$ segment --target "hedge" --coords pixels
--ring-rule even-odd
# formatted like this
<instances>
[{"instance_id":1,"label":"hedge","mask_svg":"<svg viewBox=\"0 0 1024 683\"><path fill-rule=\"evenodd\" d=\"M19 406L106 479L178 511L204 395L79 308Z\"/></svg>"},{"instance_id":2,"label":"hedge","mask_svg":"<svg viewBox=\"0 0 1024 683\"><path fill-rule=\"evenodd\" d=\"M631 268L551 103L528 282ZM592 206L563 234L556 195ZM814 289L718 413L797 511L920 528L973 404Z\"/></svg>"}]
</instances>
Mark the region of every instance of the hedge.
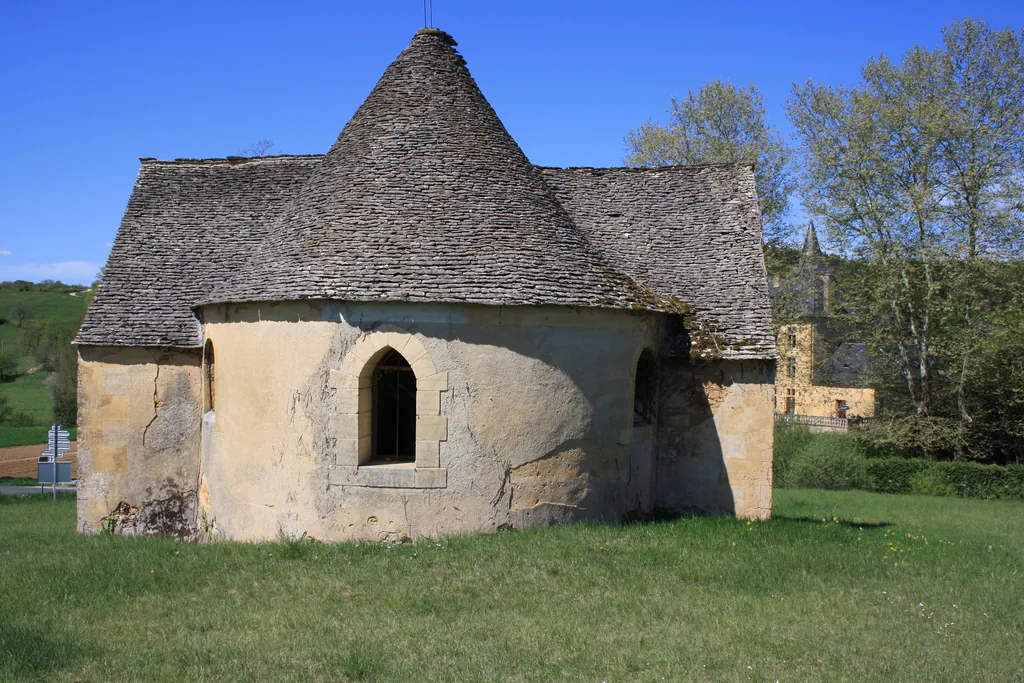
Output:
<instances>
[{"instance_id":1,"label":"hedge","mask_svg":"<svg viewBox=\"0 0 1024 683\"><path fill-rule=\"evenodd\" d=\"M874 479L874 491L886 493L914 493L936 495L951 494L959 497L968 498L1024 500L1024 465L999 466L967 462L942 462L906 458L869 459L868 470Z\"/></svg>"}]
</instances>

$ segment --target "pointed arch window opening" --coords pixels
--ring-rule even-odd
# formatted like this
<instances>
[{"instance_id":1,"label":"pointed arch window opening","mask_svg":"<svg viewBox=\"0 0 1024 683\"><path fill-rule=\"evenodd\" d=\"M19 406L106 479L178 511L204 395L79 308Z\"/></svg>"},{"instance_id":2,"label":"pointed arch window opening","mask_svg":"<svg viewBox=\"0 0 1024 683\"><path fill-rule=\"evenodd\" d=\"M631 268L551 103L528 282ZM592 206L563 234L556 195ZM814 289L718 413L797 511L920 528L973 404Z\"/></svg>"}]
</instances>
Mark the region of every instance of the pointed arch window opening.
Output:
<instances>
[{"instance_id":1,"label":"pointed arch window opening","mask_svg":"<svg viewBox=\"0 0 1024 683\"><path fill-rule=\"evenodd\" d=\"M215 357L213 344L211 340L206 340L204 347L204 372L203 376L204 384L204 413L214 411L215 407L216 374L215 373Z\"/></svg>"},{"instance_id":2,"label":"pointed arch window opening","mask_svg":"<svg viewBox=\"0 0 1024 683\"><path fill-rule=\"evenodd\" d=\"M372 378L372 452L370 464L414 463L416 454L416 377L410 365L398 351L390 350L375 366Z\"/></svg>"}]
</instances>

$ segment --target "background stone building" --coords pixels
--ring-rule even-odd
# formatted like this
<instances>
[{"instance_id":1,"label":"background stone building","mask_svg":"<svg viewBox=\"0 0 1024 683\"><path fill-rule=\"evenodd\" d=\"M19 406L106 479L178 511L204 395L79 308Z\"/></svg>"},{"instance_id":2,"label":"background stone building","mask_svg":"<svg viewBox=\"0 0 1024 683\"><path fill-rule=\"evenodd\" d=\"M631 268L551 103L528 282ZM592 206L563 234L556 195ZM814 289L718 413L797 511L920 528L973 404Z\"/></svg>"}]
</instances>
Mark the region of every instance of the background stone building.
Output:
<instances>
[{"instance_id":1,"label":"background stone building","mask_svg":"<svg viewBox=\"0 0 1024 683\"><path fill-rule=\"evenodd\" d=\"M252 540L305 534L324 540L352 538L397 539L590 519L614 521L657 511L727 513L761 518L770 515L775 347L752 168L744 164L650 169L538 168L529 163L476 86L449 35L424 28L390 66L326 155L169 161L144 160L95 301L80 331L79 529Z\"/></svg>"},{"instance_id":2,"label":"background stone building","mask_svg":"<svg viewBox=\"0 0 1024 683\"><path fill-rule=\"evenodd\" d=\"M774 283L773 296L785 322L778 330L779 365L776 381L776 411L779 415L830 418L873 417L876 409L876 391L864 384L867 361L867 349L865 344L848 340L842 328L835 320L838 309L835 277L820 248L812 222L808 227L799 261L794 271L783 281ZM811 421L820 426L829 425L828 421Z\"/></svg>"}]
</instances>

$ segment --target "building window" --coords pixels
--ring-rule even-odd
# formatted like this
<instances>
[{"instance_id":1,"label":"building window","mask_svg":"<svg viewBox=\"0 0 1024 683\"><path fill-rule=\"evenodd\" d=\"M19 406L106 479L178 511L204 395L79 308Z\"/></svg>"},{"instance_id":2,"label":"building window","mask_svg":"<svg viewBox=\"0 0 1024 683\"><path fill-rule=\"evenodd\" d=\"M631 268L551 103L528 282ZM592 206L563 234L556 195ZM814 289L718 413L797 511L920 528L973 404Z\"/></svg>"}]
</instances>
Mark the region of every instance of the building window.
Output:
<instances>
[{"instance_id":1,"label":"building window","mask_svg":"<svg viewBox=\"0 0 1024 683\"><path fill-rule=\"evenodd\" d=\"M204 391L204 412L214 411L215 407L215 363L214 348L211 340L207 340L204 347L204 353L203 357L204 367L203 377Z\"/></svg>"},{"instance_id":2,"label":"building window","mask_svg":"<svg viewBox=\"0 0 1024 683\"><path fill-rule=\"evenodd\" d=\"M416 377L410 365L400 353L391 349L378 363L374 369L372 381L373 402L372 459L378 462L414 462L416 453Z\"/></svg>"},{"instance_id":3,"label":"building window","mask_svg":"<svg viewBox=\"0 0 1024 683\"><path fill-rule=\"evenodd\" d=\"M796 406L795 389L787 389L787 393L785 399L785 414L796 415Z\"/></svg>"},{"instance_id":4,"label":"building window","mask_svg":"<svg viewBox=\"0 0 1024 683\"><path fill-rule=\"evenodd\" d=\"M846 400L842 399L835 399L835 417L839 418L843 418L847 417L848 410L849 408Z\"/></svg>"},{"instance_id":5,"label":"building window","mask_svg":"<svg viewBox=\"0 0 1024 683\"><path fill-rule=\"evenodd\" d=\"M634 387L634 405L633 422L634 426L654 425L656 418L658 376L657 361L653 353L648 349L644 349L640 355L637 362Z\"/></svg>"},{"instance_id":6,"label":"building window","mask_svg":"<svg viewBox=\"0 0 1024 683\"><path fill-rule=\"evenodd\" d=\"M797 359L794 357L789 357L786 361L786 365L787 377L791 380L795 380L797 375Z\"/></svg>"},{"instance_id":7,"label":"building window","mask_svg":"<svg viewBox=\"0 0 1024 683\"><path fill-rule=\"evenodd\" d=\"M787 331L787 340L789 348L795 348L797 345L797 331L795 327L790 327Z\"/></svg>"}]
</instances>

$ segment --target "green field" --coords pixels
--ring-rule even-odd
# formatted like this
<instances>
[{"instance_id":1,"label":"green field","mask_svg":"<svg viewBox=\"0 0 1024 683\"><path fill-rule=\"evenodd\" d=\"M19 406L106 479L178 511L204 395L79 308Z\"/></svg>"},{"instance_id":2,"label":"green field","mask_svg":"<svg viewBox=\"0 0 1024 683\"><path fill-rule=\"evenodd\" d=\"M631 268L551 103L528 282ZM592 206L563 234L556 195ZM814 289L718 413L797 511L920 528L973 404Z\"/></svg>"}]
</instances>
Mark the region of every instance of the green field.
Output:
<instances>
[{"instance_id":1,"label":"green field","mask_svg":"<svg viewBox=\"0 0 1024 683\"><path fill-rule=\"evenodd\" d=\"M806 680L1023 680L1024 669L1024 504L848 492L779 491L773 521L752 523L726 518L692 518L653 524L557 527L395 546L350 543L324 546L308 540L269 544L183 544L165 540L108 536L76 537L72 499L52 505L44 497L0 504L0 680L463 681Z\"/></svg>"},{"instance_id":2,"label":"green field","mask_svg":"<svg viewBox=\"0 0 1024 683\"><path fill-rule=\"evenodd\" d=\"M37 427L0 427L0 448L14 446L18 446L39 444L41 445L47 443L47 434L50 427L42 426ZM67 429L70 433L70 439L75 440L77 436L77 429L73 427Z\"/></svg>"},{"instance_id":3,"label":"green field","mask_svg":"<svg viewBox=\"0 0 1024 683\"><path fill-rule=\"evenodd\" d=\"M13 381L0 383L0 396L6 397L11 408L17 411L28 413L36 424L49 426L53 418L52 399L46 383L53 373L41 368L33 370L37 364L32 354L23 349L22 338L25 329L12 321L0 325L0 345L5 353L11 354L17 357L20 376ZM25 320L24 324L50 319L78 324L84 315L89 298L79 294L74 296L61 292L23 292L0 289L0 317L7 317L15 302L22 301L32 308L32 317ZM0 424L0 446L25 445L40 442L33 440L24 440L31 434L22 429Z\"/></svg>"}]
</instances>

